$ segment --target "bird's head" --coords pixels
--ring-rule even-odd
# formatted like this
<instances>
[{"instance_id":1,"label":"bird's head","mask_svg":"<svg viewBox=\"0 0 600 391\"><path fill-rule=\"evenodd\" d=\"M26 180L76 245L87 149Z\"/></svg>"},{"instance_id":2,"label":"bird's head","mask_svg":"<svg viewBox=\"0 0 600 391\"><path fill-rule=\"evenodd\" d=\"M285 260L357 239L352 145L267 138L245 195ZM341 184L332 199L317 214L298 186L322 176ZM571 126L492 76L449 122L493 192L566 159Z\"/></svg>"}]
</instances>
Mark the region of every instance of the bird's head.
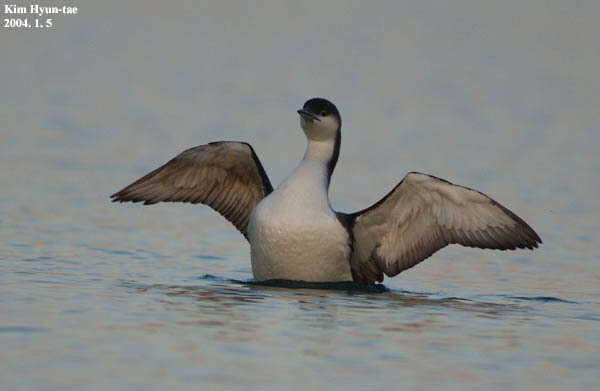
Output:
<instances>
[{"instance_id":1,"label":"bird's head","mask_svg":"<svg viewBox=\"0 0 600 391\"><path fill-rule=\"evenodd\" d=\"M341 128L341 117L335 105L331 102L322 98L312 98L305 103L302 108L297 111L300 116L300 124L308 139L317 141L334 140Z\"/></svg>"}]
</instances>

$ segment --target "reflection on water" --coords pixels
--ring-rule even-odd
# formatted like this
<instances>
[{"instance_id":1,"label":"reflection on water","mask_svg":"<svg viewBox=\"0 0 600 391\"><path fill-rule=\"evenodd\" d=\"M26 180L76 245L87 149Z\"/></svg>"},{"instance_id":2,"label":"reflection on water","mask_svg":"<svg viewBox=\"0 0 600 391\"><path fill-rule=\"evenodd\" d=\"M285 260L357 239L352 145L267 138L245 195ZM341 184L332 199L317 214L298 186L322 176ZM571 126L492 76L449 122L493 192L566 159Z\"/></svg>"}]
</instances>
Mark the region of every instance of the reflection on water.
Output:
<instances>
[{"instance_id":1,"label":"reflection on water","mask_svg":"<svg viewBox=\"0 0 600 391\"><path fill-rule=\"evenodd\" d=\"M184 298L192 301L206 313L228 311L238 306L248 306L255 307L267 300L287 307L291 305L304 310L330 313L332 309L343 308L349 314L381 313L380 310L396 312L421 306L423 310L441 311L463 311L490 318L508 316L516 314L525 315L533 309L527 305L529 301L551 303L578 304L574 302L553 297L524 297L504 295L486 295L494 301L484 301L453 297L437 297L431 294L386 289L383 284L369 285L350 283L310 283L282 280L262 282L229 280L205 274L201 279L211 282L205 285L193 285L189 286L156 284L149 285L137 283L133 281L121 281L118 286L128 288L140 294L158 293L170 298ZM179 306L180 302L166 299L161 303Z\"/></svg>"}]
</instances>

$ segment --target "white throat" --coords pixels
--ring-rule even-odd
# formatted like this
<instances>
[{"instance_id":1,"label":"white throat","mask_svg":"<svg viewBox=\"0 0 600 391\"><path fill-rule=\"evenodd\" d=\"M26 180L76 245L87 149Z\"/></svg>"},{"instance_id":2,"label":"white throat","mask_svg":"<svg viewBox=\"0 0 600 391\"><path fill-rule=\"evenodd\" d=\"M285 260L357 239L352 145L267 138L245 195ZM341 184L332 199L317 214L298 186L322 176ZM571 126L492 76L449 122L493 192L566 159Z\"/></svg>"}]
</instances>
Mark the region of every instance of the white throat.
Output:
<instances>
[{"instance_id":1,"label":"white throat","mask_svg":"<svg viewBox=\"0 0 600 391\"><path fill-rule=\"evenodd\" d=\"M335 148L335 140L314 140L308 139L308 142L304 157L300 164L306 161L317 162L327 166L331 160L333 156Z\"/></svg>"},{"instance_id":2,"label":"white throat","mask_svg":"<svg viewBox=\"0 0 600 391\"><path fill-rule=\"evenodd\" d=\"M307 147L303 158L294 170L278 187L275 191L275 197L281 197L281 202L288 205L287 207L304 211L307 209L318 209L324 212L330 212L330 208L328 196L329 180L328 164L333 156L335 145L334 141L330 140L312 140L308 139Z\"/></svg>"}]
</instances>

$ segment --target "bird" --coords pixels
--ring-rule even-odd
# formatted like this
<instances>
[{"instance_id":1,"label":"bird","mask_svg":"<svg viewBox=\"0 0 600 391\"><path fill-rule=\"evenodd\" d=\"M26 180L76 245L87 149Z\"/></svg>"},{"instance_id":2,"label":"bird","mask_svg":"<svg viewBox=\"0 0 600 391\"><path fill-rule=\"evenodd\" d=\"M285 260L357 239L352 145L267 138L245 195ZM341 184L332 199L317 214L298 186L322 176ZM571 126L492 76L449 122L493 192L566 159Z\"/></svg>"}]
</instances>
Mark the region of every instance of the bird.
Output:
<instances>
[{"instance_id":1,"label":"bird","mask_svg":"<svg viewBox=\"0 0 600 391\"><path fill-rule=\"evenodd\" d=\"M382 282L385 276L392 277L416 265L449 244L488 249L508 250L537 248L542 241L536 232L521 218L498 202L479 191L419 172L410 172L384 197L369 207L353 213L346 213L333 210L329 198L329 186L340 152L342 119L336 106L325 98L311 98L298 110L300 125L308 141L303 158L290 175L274 189L253 147L246 142L230 141L217 141L187 149L160 167L137 180L111 196L113 202L142 202L147 205L163 202L183 202L208 205L231 222L249 242L252 271L255 281L286 280L310 282L334 282L351 281L362 284Z\"/></svg>"}]
</instances>

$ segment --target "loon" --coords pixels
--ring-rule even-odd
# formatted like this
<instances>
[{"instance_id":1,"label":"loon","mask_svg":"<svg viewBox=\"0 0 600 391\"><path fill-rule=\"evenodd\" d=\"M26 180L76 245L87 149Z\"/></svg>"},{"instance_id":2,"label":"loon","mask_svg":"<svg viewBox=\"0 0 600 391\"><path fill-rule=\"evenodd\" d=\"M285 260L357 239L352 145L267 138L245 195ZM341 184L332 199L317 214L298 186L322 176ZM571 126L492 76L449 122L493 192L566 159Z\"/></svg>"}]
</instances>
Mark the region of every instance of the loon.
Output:
<instances>
[{"instance_id":1,"label":"loon","mask_svg":"<svg viewBox=\"0 0 600 391\"><path fill-rule=\"evenodd\" d=\"M352 213L337 212L332 209L328 194L331 177L339 156L341 137L341 117L334 103L322 98L314 98L307 101L298 111L301 127L307 138L307 147L303 158L295 169L275 190L252 146L246 142L226 141L213 142L186 150L162 166L144 176L111 196L113 202L142 202L146 205L161 202L205 203L226 218L243 234L250 244L252 272L256 281L279 279L312 282L334 282L351 281L367 284L383 281L384 275L392 277L414 266L449 244L488 249L511 250L522 248L534 249L543 241L526 222L504 206L479 191L454 184L437 177L417 172L410 172L383 198L368 208Z\"/></svg>"}]
</instances>

